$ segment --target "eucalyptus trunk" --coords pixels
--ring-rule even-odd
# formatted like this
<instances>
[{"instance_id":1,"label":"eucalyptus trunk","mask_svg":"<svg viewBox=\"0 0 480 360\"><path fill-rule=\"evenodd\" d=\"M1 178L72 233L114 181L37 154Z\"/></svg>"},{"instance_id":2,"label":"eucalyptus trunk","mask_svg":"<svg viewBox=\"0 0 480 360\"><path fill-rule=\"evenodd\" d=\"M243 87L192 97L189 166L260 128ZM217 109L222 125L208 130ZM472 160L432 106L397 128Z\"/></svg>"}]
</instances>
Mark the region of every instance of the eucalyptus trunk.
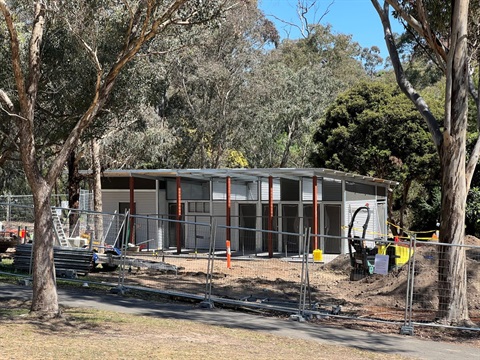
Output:
<instances>
[{"instance_id":1,"label":"eucalyptus trunk","mask_svg":"<svg viewBox=\"0 0 480 360\"><path fill-rule=\"evenodd\" d=\"M51 198L51 194L52 186L44 182L33 191L35 225L34 229L33 248L33 290L31 311L35 312L41 316L54 317L60 315L59 311L56 287L56 282L53 245L54 243L54 234L52 225Z\"/></svg>"},{"instance_id":2,"label":"eucalyptus trunk","mask_svg":"<svg viewBox=\"0 0 480 360\"><path fill-rule=\"evenodd\" d=\"M94 218L94 238L97 243L99 243L98 251L103 254L104 250L104 233L103 215L99 213L101 213L103 205L102 204L101 181L101 173L100 150L100 146L97 140L93 139L91 142L92 164L93 172L93 187L94 207L94 211L97 213Z\"/></svg>"},{"instance_id":3,"label":"eucalyptus trunk","mask_svg":"<svg viewBox=\"0 0 480 360\"><path fill-rule=\"evenodd\" d=\"M70 24L69 12L64 9L69 2L57 2L57 6L47 7L52 2L39 0L31 1L31 18L23 18L15 12L15 2L0 0L0 10L9 38L11 71L15 86L10 90L15 97L14 101L10 100L10 95L0 87L0 105L2 109L8 109L11 121L16 122L19 130L19 148L26 177L33 193L35 222L33 253L33 294L31 311L50 316L58 315L58 302L55 279L55 267L53 261L53 235L50 196L55 183L67 161L83 134L104 107L120 74L125 67L145 45L159 34L174 26L189 26L210 21L220 15L226 5L220 2L212 1L199 3L187 0L171 0L167 1L151 0L132 2L131 6L120 6L115 9L121 11L125 10L125 30L123 46L119 47L113 63L106 66L101 63L103 56L99 56L96 39L89 36L89 31L84 32L83 24ZM36 128L45 125L43 118L36 116L35 112L42 74L43 36L48 28L47 17L55 21L56 15L68 25L66 30L70 32L95 68L96 76L92 78L93 92L88 108L72 127L50 163L49 168L40 170L41 157L37 150L39 142L36 138ZM115 2L107 4L98 7L113 14ZM18 28L31 28L27 34L18 34ZM208 12L214 4L218 11ZM92 17L98 25L103 23ZM29 38L27 46L24 41ZM15 22L21 22L21 27Z\"/></svg>"},{"instance_id":4,"label":"eucalyptus trunk","mask_svg":"<svg viewBox=\"0 0 480 360\"><path fill-rule=\"evenodd\" d=\"M467 297L466 258L465 249L458 245L463 245L465 233L465 213L467 188L466 187L465 176L460 174L465 174L465 136L459 136L450 143L444 145L442 152L442 208L440 226L440 238L442 243L449 244L439 247L438 279L439 305L438 317L443 323L455 325L464 325L469 322Z\"/></svg>"},{"instance_id":5,"label":"eucalyptus trunk","mask_svg":"<svg viewBox=\"0 0 480 360\"><path fill-rule=\"evenodd\" d=\"M445 118L443 140L439 150L441 162L442 180L442 191L440 237L441 242L452 245L440 247L438 272L439 282L439 318L448 324L464 324L469 322L467 298L466 256L463 246L465 233L465 214L468 186L466 164L466 144L468 120L468 70L467 27L468 0L452 1L452 47L448 55L447 64L447 79L445 109Z\"/></svg>"},{"instance_id":6,"label":"eucalyptus trunk","mask_svg":"<svg viewBox=\"0 0 480 360\"><path fill-rule=\"evenodd\" d=\"M439 38L427 22L428 12L424 2L419 1L415 2L418 19L413 17L403 3L396 0L385 0L382 7L378 0L371 0L382 21L386 42L398 84L407 97L411 100L426 122L439 154L441 165L441 183L442 187L440 241L446 245L439 246L438 281L439 304L438 317L443 323L455 325L467 325L471 323L468 314L466 264L466 254L463 248L465 232L465 218L466 198L474 171L480 155L480 139L478 136L473 151L469 154L468 166L466 162L467 156L466 149L468 97L469 82L468 35L467 27L468 23L469 0L451 0L450 29L449 39ZM428 45L436 56L440 66L446 75L445 112L442 127L429 108L426 102L407 79L397 50L390 23L390 5ZM474 101L479 104L478 93Z\"/></svg>"}]
</instances>

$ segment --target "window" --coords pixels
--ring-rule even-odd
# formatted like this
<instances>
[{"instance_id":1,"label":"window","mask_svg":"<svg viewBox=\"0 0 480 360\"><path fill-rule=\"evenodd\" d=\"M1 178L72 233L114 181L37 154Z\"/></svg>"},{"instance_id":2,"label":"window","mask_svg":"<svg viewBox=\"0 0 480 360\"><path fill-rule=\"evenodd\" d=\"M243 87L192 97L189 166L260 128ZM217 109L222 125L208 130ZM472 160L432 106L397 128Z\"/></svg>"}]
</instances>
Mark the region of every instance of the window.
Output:
<instances>
[{"instance_id":1,"label":"window","mask_svg":"<svg viewBox=\"0 0 480 360\"><path fill-rule=\"evenodd\" d=\"M299 181L295 180L286 179L282 178L283 179L280 179L281 201L299 201L300 194L299 191L299 185L300 185Z\"/></svg>"},{"instance_id":2,"label":"window","mask_svg":"<svg viewBox=\"0 0 480 360\"><path fill-rule=\"evenodd\" d=\"M208 202L189 202L188 205L188 209L189 213L210 213L210 203Z\"/></svg>"}]
</instances>

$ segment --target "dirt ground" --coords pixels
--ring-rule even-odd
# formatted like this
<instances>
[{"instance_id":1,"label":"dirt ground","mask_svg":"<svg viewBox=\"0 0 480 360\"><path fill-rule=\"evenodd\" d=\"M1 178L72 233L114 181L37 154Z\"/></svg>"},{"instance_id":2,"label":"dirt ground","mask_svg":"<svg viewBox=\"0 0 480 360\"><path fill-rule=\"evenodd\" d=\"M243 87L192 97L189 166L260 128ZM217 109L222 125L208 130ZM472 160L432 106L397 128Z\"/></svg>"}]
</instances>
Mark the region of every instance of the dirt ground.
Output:
<instances>
[{"instance_id":1,"label":"dirt ground","mask_svg":"<svg viewBox=\"0 0 480 360\"><path fill-rule=\"evenodd\" d=\"M310 264L308 278L311 291L309 295L314 301L331 306L342 306L353 311L357 307L389 310L393 315L395 308L400 310L402 320L406 297L407 265L384 275L372 275L358 281L350 281L351 266L348 255L342 255L327 264ZM299 287L301 282L302 266L301 262L295 262L278 259L248 261L232 258L232 268L227 269L224 259L215 260L213 267L212 284L212 294L216 296L240 299L247 297L274 302L298 301ZM125 280L141 285L201 294L205 293L205 279L208 263L205 257L189 257L168 256L156 259L178 267L178 273L162 272L130 267L125 275ZM437 267L438 261L437 246L423 246L417 248L415 259L415 277L414 308L417 313L427 312L438 308L438 289ZM468 303L473 320L480 322L480 248L467 250ZM480 246L480 239L468 236L465 242L469 245ZM100 273L94 276L107 277L119 275ZM145 255L148 260L152 260L152 255ZM384 319L389 314L381 314ZM142 258L141 252L137 257Z\"/></svg>"},{"instance_id":2,"label":"dirt ground","mask_svg":"<svg viewBox=\"0 0 480 360\"><path fill-rule=\"evenodd\" d=\"M404 266L385 275L372 275L358 281L350 281L350 261L348 255L342 255L327 264L309 264L307 303L321 312L330 312L334 309L340 310L339 315L354 318L358 320L330 317L315 320L322 324L336 325L379 332L399 333L399 325L405 320L405 311L407 280L407 267ZM255 260L242 260L233 258L231 269L227 269L225 259L216 259L213 264L212 283L212 296L278 306L294 307L298 308L302 269L302 263L283 259ZM151 254L137 253L130 255L138 259L168 263L177 267L178 272L153 270L129 266L125 268L125 285L142 286L167 291L199 295L204 295L206 290L205 278L208 261L206 257L182 256L160 256L156 257ZM435 323L436 309L438 309L437 246L421 246L416 249L415 265L415 290L413 296L412 320L421 323ZM480 248L469 248L467 252L468 301L470 318L479 328L480 324ZM457 341L464 341L480 347L480 331L451 331L428 326L415 326L415 335L431 339ZM88 275L85 280L117 284L119 277L118 272L104 272L100 270ZM465 239L467 245L480 246L480 239L469 236ZM361 321L362 319L395 321L393 326L382 322Z\"/></svg>"},{"instance_id":3,"label":"dirt ground","mask_svg":"<svg viewBox=\"0 0 480 360\"><path fill-rule=\"evenodd\" d=\"M343 255L326 264L309 264L309 291L307 295L307 304L322 312L330 312L334 309L340 309L339 315L355 318L356 320L332 317L320 318L316 322L387 333L397 333L405 318L405 311L407 280L407 267L404 266L385 275L373 275L358 281L350 281L350 261L348 255ZM213 265L212 284L212 296L278 306L294 307L298 308L302 269L301 262L286 261L282 259L258 260L245 261L233 258L230 270L226 268L225 259L216 259ZM125 270L125 285L139 285L174 292L202 295L206 292L205 282L208 263L206 258L199 255L197 259L191 256L170 256L155 258L178 268L178 273L129 267ZM436 309L438 309L437 246L424 246L416 248L415 287L413 297L412 320L421 323L435 323ZM480 326L480 248L467 250L467 260L469 316L476 326ZM416 326L414 334L430 339L463 341L480 346L480 331L449 331L427 326ZM91 276L102 281L117 283L119 273L107 273L101 271ZM480 240L469 236L466 240L467 245L480 246ZM382 323L361 321L361 319L394 321L393 325ZM135 257L152 259L152 255L139 254Z\"/></svg>"}]
</instances>

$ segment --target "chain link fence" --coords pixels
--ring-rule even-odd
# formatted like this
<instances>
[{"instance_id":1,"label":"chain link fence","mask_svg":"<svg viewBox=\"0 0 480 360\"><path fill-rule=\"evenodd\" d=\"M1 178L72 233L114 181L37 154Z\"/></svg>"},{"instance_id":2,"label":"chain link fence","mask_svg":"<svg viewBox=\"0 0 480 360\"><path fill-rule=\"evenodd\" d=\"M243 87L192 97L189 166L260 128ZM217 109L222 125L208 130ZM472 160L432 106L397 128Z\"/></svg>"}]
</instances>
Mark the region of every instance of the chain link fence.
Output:
<instances>
[{"instance_id":1,"label":"chain link fence","mask_svg":"<svg viewBox=\"0 0 480 360\"><path fill-rule=\"evenodd\" d=\"M8 227L12 224L21 223L34 223L33 206L33 195L0 195L0 222ZM84 210L88 211L93 209L93 193L86 190L81 190L79 197L79 210ZM55 194L51 196L51 205L58 208L68 208L68 195L64 194Z\"/></svg>"},{"instance_id":2,"label":"chain link fence","mask_svg":"<svg viewBox=\"0 0 480 360\"><path fill-rule=\"evenodd\" d=\"M453 280L439 275L441 260L450 254L452 249L459 250L459 256L465 256L465 282L470 322L467 329L480 331L480 245L477 238L467 237L465 246L448 246L432 241L416 241L414 236L403 241L377 240L371 249L364 250L362 241L338 236L328 236L328 241L339 241L338 250L349 244L347 254L312 254L312 242L324 243L327 236L309 233L309 228L297 233L261 230L248 227L225 226L225 218L201 217L179 221L167 216L115 214L101 214L80 210L54 209L60 213L66 233L73 239L87 235L91 236L82 244L97 250L103 246L121 248L121 254L100 259L93 270L82 281L106 284L120 291L132 289L197 299L211 306L215 303L231 304L286 312L302 318L329 316L362 320L381 321L398 325L403 333L410 334L416 326L443 326L439 321L446 303L445 289L452 289ZM270 241L274 241L271 259L267 250ZM226 244L226 238L235 239L235 243ZM457 328L464 329L466 324L458 324ZM72 223L72 214L78 220Z\"/></svg>"}]
</instances>

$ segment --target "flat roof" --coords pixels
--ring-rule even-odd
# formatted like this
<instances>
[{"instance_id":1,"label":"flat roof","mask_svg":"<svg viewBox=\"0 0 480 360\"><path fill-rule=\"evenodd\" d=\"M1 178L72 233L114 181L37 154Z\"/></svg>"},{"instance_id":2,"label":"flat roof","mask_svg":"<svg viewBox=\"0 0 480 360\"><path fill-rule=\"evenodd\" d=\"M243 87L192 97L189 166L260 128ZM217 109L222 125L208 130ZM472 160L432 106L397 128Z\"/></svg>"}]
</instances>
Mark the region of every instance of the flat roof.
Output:
<instances>
[{"instance_id":1,"label":"flat roof","mask_svg":"<svg viewBox=\"0 0 480 360\"><path fill-rule=\"evenodd\" d=\"M101 176L108 177L140 177L158 180L168 178L174 178L179 177L184 178L204 180L209 180L213 178L226 178L239 179L247 181L254 181L260 178L267 178L271 176L274 178L284 178L298 180L304 177L311 177L326 178L378 184L389 186L397 186L399 182L367 176L328 169L320 168L230 168L223 168L221 169L146 169L145 170L133 169L104 170Z\"/></svg>"}]
</instances>

